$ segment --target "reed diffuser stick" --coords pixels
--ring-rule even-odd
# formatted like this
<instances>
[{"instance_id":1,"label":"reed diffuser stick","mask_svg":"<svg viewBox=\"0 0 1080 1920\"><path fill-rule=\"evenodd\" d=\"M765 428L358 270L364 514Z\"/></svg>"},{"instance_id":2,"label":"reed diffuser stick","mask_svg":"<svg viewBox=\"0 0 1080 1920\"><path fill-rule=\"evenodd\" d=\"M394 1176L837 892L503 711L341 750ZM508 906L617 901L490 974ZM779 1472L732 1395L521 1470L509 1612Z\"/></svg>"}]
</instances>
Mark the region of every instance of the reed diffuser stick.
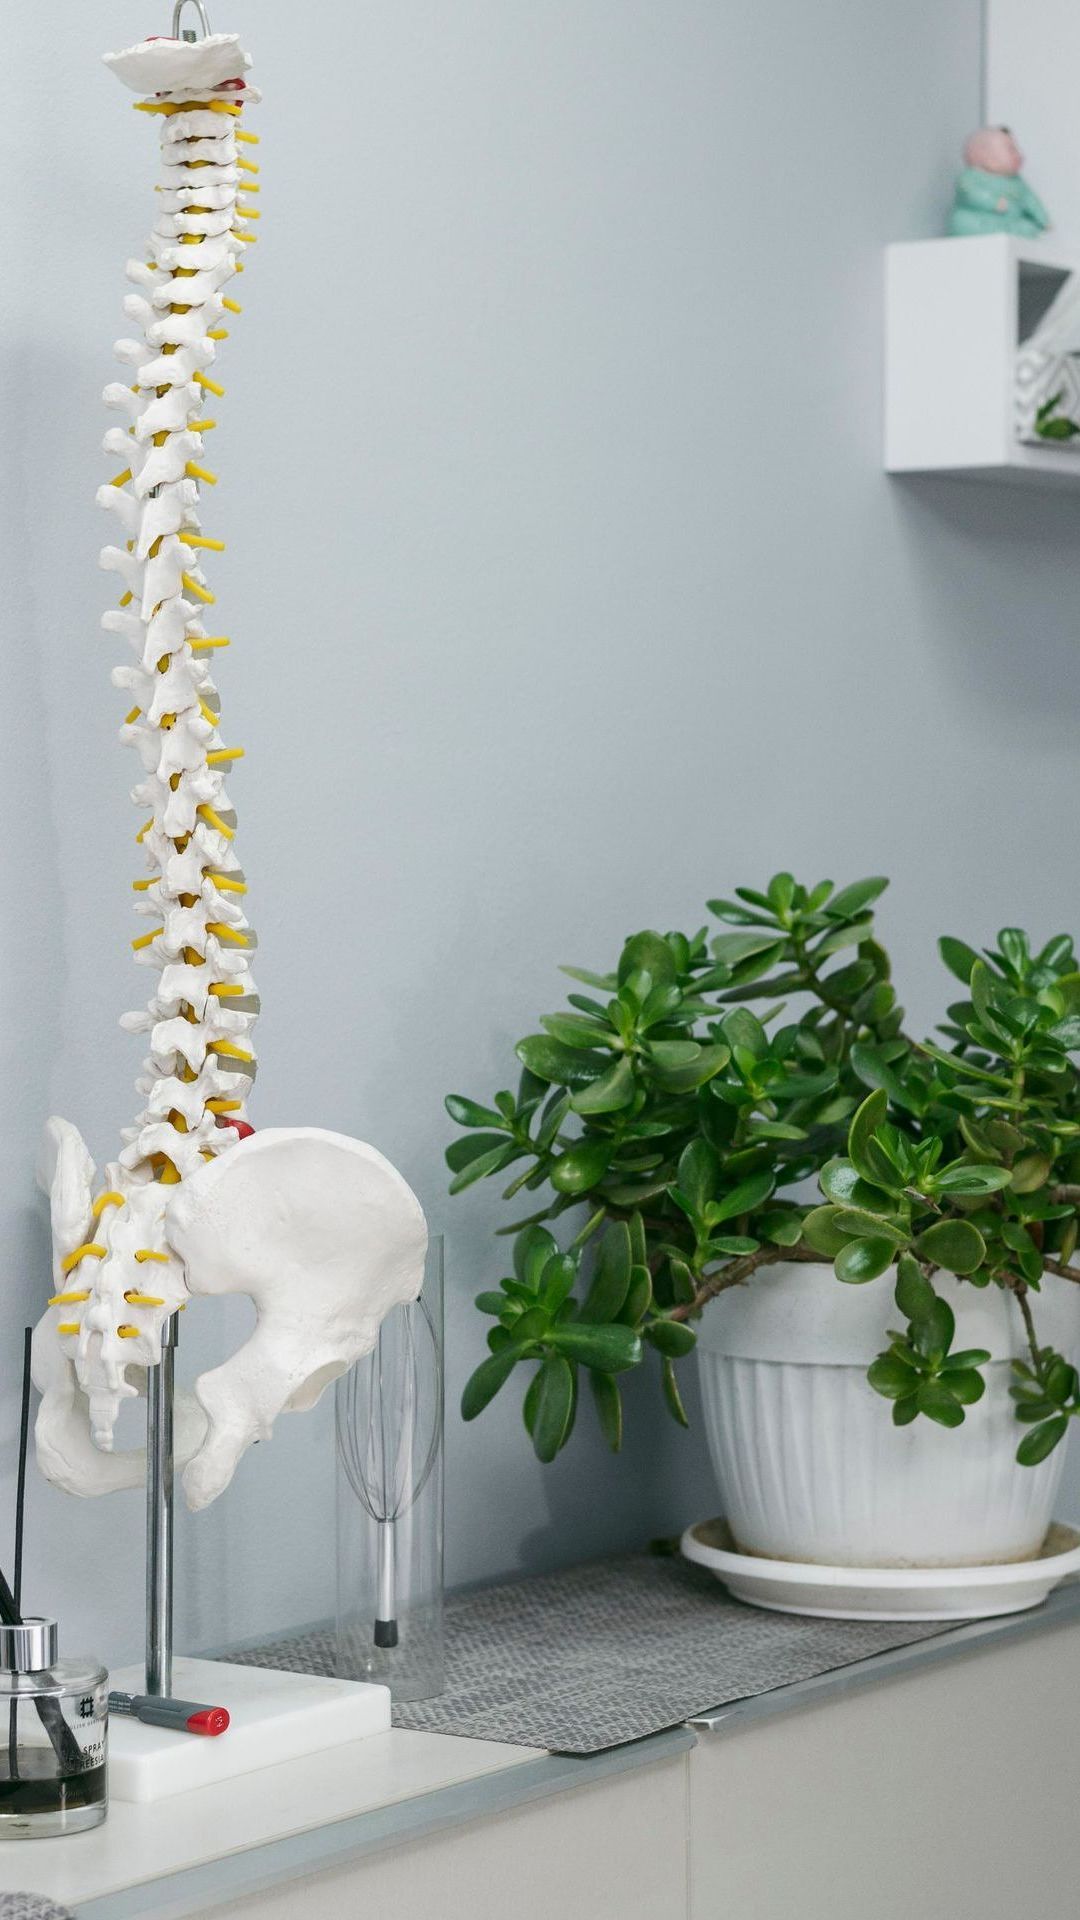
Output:
<instances>
[{"instance_id":1,"label":"reed diffuser stick","mask_svg":"<svg viewBox=\"0 0 1080 1920\"><path fill-rule=\"evenodd\" d=\"M14 1625L21 1616L21 1598L27 1455L31 1385L30 1373L32 1328L25 1328L24 1335L19 1451L17 1472L13 1587L7 1593L15 1618ZM14 1699L9 1706L8 1748L9 1754L9 1779L18 1778L18 1703Z\"/></svg>"},{"instance_id":2,"label":"reed diffuser stick","mask_svg":"<svg viewBox=\"0 0 1080 1920\"><path fill-rule=\"evenodd\" d=\"M31 1351L33 1328L28 1326L24 1331L23 1368L19 1450L17 1476L15 1539L13 1577L13 1596L16 1609L21 1611L25 1500L31 1397Z\"/></svg>"}]
</instances>

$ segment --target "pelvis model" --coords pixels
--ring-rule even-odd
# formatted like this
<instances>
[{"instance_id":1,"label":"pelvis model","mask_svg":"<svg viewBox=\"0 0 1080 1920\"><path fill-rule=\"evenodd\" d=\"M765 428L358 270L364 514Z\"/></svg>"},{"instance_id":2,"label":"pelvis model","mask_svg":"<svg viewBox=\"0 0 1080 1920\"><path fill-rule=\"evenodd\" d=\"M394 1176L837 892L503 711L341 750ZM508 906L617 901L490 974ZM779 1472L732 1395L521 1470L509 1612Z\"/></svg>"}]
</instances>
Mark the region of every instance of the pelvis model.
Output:
<instances>
[{"instance_id":1,"label":"pelvis model","mask_svg":"<svg viewBox=\"0 0 1080 1920\"><path fill-rule=\"evenodd\" d=\"M251 1037L260 1005L250 965L257 940L245 914L247 883L235 851L236 819L226 782L241 751L224 735L211 663L229 641L206 624L214 599L202 563L222 545L202 524L203 496L218 483L205 445L223 389L214 374L219 348L242 308L234 296L259 216L257 167L245 115L260 96L245 76L251 63L235 35L154 39L106 59L160 133L161 169L148 259L128 263L130 336L115 343L126 377L104 389L115 420L103 442L117 469L97 496L117 524L100 562L124 590L101 624L129 649L111 677L131 705L121 731L142 762L133 796L144 817L136 835L146 872L132 884L145 928L133 942L136 959L154 976L147 1006L121 1023L147 1038L139 1117L100 1179L77 1128L61 1118L48 1121L39 1173L52 1202L53 1290L33 1343L34 1380L42 1395L36 1430L39 1465L54 1483L81 1496L141 1483L144 1453L113 1448L120 1403L143 1389L172 1315L201 1295L239 1292L252 1296L258 1317L249 1341L177 1399L175 1440L189 1506L203 1507L226 1487L242 1454L286 1410L304 1410L375 1341L381 1317L420 1290L426 1246L425 1218L407 1183L371 1145L311 1127L253 1131L245 1115L256 1064Z\"/></svg>"}]
</instances>

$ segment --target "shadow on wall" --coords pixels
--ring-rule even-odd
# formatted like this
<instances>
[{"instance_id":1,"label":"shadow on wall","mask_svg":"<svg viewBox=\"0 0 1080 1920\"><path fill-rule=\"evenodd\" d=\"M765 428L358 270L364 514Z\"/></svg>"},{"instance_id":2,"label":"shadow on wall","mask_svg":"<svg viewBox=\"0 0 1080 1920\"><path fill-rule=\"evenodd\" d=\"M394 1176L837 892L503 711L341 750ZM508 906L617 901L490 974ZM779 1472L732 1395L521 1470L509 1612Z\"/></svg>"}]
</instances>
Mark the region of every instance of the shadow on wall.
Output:
<instances>
[{"instance_id":1,"label":"shadow on wall","mask_svg":"<svg viewBox=\"0 0 1080 1920\"><path fill-rule=\"evenodd\" d=\"M695 1362L692 1357L679 1365L679 1382L690 1424L688 1429L679 1428L663 1408L658 1371L652 1355L639 1374L621 1377L625 1414L624 1445L616 1461L608 1454L618 1478L617 1542L612 1542L597 1505L617 1505L600 1489L581 1435L575 1432L564 1452L543 1471L543 1490L550 1522L523 1535L516 1549L522 1575L545 1573L561 1560L604 1558L615 1552L645 1552L654 1539L677 1537L688 1523L719 1513L721 1502L709 1455ZM577 1418L585 1425L596 1428L590 1395L585 1387ZM583 1543L580 1551L552 1554L553 1536Z\"/></svg>"},{"instance_id":2,"label":"shadow on wall","mask_svg":"<svg viewBox=\"0 0 1080 1920\"><path fill-rule=\"evenodd\" d=\"M67 977L64 930L58 904L63 898L54 810L50 803L43 719L48 710L41 650L35 642L49 601L55 521L37 511L34 490L25 483L42 443L42 423L33 408L42 380L62 386L57 365L30 352L14 352L4 363L2 381L6 457L0 487L3 521L10 531L5 572L5 704L10 720L0 761L0 809L7 824L0 852L0 891L8 906L0 931L0 951L5 1017L0 1032L0 1076L8 1099L8 1123L0 1132L0 1178L4 1195L19 1198L2 1211L5 1269L2 1403L18 1417L18 1393L11 1391L23 1348L15 1329L38 1318L49 1290L50 1246L45 1211L34 1203L28 1180L53 1063L60 1046Z\"/></svg>"},{"instance_id":3,"label":"shadow on wall","mask_svg":"<svg viewBox=\"0 0 1080 1920\"><path fill-rule=\"evenodd\" d=\"M919 476L894 476L891 481L917 607L921 613L920 642L933 653L935 670L949 679L958 695L999 712L1004 698L1019 738L1074 737L1080 682L1080 492ZM1046 589L1052 577L1058 590L1051 598Z\"/></svg>"}]
</instances>

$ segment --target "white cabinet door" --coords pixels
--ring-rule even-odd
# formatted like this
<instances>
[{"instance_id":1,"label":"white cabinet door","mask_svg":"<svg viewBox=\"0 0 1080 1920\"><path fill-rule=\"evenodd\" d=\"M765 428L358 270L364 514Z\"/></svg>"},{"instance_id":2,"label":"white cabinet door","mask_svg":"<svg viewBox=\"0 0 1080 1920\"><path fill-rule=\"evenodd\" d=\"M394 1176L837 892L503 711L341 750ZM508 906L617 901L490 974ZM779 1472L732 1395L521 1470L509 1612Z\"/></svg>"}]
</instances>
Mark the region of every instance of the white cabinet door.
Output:
<instances>
[{"instance_id":1,"label":"white cabinet door","mask_svg":"<svg viewBox=\"0 0 1080 1920\"><path fill-rule=\"evenodd\" d=\"M1080 1627L1067 1627L881 1684L806 1711L721 1733L703 1734L690 1759L692 1920L936 1920L1009 1920L1009 1916L1076 1912L1080 1867L1080 1750L1075 1737L1080 1709Z\"/></svg>"},{"instance_id":2,"label":"white cabinet door","mask_svg":"<svg viewBox=\"0 0 1080 1920\"><path fill-rule=\"evenodd\" d=\"M358 1920L395 1920L418 1912L440 1920L685 1920L687 1909L686 1816L688 1754L547 1798L381 1855L349 1868L317 1875L213 1909L219 1920Z\"/></svg>"}]
</instances>

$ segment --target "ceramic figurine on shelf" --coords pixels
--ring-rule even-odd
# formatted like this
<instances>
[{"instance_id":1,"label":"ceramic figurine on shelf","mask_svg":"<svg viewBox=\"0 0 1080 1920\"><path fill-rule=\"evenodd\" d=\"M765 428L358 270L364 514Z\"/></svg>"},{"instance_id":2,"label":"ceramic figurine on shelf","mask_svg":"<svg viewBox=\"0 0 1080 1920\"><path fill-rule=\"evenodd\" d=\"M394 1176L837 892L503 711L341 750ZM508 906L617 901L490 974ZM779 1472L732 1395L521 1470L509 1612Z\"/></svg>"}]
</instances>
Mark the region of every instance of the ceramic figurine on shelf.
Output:
<instances>
[{"instance_id":1,"label":"ceramic figurine on shelf","mask_svg":"<svg viewBox=\"0 0 1080 1920\"><path fill-rule=\"evenodd\" d=\"M1042 234L1051 224L1045 207L1020 174L1024 159L1010 130L1005 127L984 127L969 137L964 148L964 167L957 180L948 229L953 237L1002 233L1031 238Z\"/></svg>"},{"instance_id":2,"label":"ceramic figurine on shelf","mask_svg":"<svg viewBox=\"0 0 1080 1920\"><path fill-rule=\"evenodd\" d=\"M223 546L202 527L202 495L218 478L206 465L211 408L225 395L213 365L241 304L233 297L260 211L247 112L260 96L245 76L251 62L234 34L179 35L179 0L171 38L152 38L106 60L160 133L162 168L148 256L128 263L125 311L138 334L115 343L125 376L104 390L115 420L103 443L118 468L97 496L117 525L100 563L119 580L123 597L101 624L131 651L112 676L130 708L120 732L142 763L133 796L145 819L136 836L145 872L133 882L135 912L146 917L134 956L153 976L147 1006L121 1022L146 1040L139 1115L100 1180L77 1128L61 1118L48 1122L39 1174L51 1203L54 1285L34 1340L34 1378L42 1396L36 1429L38 1462L49 1479L73 1494L94 1495L143 1482L144 1453L113 1450L120 1405L146 1389L147 1369L158 1369L173 1317L196 1294L247 1293L256 1304L256 1326L245 1344L176 1399L176 1454L191 1507L203 1507L225 1489L244 1450L269 1434L279 1412L311 1408L328 1385L374 1345L382 1316L421 1291L427 1236L422 1210L403 1178L372 1146L316 1127L274 1128L253 1135L246 1104L256 1069L251 1033L260 1007L250 964L257 940L245 913L247 882L235 852L236 817L226 786L242 753L221 731L221 706L209 664L230 642L203 624L214 597L200 563Z\"/></svg>"}]
</instances>

